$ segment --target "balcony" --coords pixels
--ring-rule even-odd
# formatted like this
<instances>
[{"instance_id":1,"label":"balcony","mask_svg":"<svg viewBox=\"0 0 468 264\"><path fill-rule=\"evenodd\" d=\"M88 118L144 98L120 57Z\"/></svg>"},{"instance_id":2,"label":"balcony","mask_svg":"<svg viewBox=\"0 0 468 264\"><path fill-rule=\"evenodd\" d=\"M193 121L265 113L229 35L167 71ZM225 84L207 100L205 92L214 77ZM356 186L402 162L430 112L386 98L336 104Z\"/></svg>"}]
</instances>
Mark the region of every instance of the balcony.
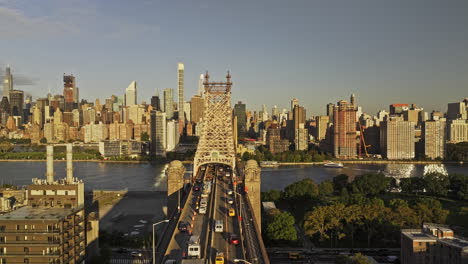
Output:
<instances>
[{"instance_id":1,"label":"balcony","mask_svg":"<svg viewBox=\"0 0 468 264\"><path fill-rule=\"evenodd\" d=\"M20 234L18 233L25 234L34 234L53 233L60 233L63 232L59 229L51 229L47 230L35 229L28 229L18 230L12 229L8 229L6 230L0 231L0 234Z\"/></svg>"},{"instance_id":2,"label":"balcony","mask_svg":"<svg viewBox=\"0 0 468 264\"><path fill-rule=\"evenodd\" d=\"M6 253L0 252L0 256L22 257L34 257L49 256L53 256L58 257L61 255L60 251L52 251L47 253L31 252L25 253L27 252L8 252Z\"/></svg>"},{"instance_id":3,"label":"balcony","mask_svg":"<svg viewBox=\"0 0 468 264\"><path fill-rule=\"evenodd\" d=\"M20 241L12 240L10 241L0 241L0 244L3 245L7 244L10 245L42 245L40 244L47 245L59 245L61 244L60 240L50 240L52 241L46 240L24 240Z\"/></svg>"}]
</instances>

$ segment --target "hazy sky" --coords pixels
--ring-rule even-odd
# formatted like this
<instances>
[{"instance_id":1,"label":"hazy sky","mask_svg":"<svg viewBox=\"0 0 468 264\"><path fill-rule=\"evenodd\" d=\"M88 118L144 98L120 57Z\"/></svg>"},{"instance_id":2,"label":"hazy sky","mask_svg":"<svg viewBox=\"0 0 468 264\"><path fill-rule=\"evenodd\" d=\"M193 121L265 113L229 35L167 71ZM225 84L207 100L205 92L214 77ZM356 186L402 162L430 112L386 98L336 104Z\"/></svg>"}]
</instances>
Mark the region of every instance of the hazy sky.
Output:
<instances>
[{"instance_id":1,"label":"hazy sky","mask_svg":"<svg viewBox=\"0 0 468 264\"><path fill-rule=\"evenodd\" d=\"M11 65L18 87L36 96L44 96L49 88L55 93L62 93L62 73L74 73L80 88L80 97L93 100L98 96L102 101L112 94L121 95L132 80L138 81L138 100L149 102L156 89L176 88L177 61L185 64L186 101L196 92L199 74L208 69L213 79L223 80L228 68L233 76L233 103L243 100L249 109L259 110L262 104L267 104L269 111L274 104L281 108L289 107L290 98L297 97L310 114L323 114L327 103L349 98L353 92L366 112L373 114L379 109L388 109L389 103L415 103L429 111L434 109L446 111L447 103L459 101L468 96L468 0L437 1L427 0L370 0L366 1L304 0L238 0L234 1L172 0L165 1L121 0L52 0L28 1L0 0L0 66Z\"/></svg>"}]
</instances>

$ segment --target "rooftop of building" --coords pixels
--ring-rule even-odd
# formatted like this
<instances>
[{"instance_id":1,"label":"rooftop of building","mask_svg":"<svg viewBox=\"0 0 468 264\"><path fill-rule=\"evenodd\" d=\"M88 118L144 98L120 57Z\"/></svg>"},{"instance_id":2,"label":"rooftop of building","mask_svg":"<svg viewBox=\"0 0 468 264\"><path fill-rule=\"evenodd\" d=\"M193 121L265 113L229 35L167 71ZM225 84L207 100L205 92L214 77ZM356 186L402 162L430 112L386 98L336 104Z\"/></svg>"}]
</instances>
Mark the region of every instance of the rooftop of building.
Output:
<instances>
[{"instance_id":1,"label":"rooftop of building","mask_svg":"<svg viewBox=\"0 0 468 264\"><path fill-rule=\"evenodd\" d=\"M446 244L450 246L455 247L462 249L462 251L468 253L468 240L459 237L456 237L452 238L446 238L440 239L437 241Z\"/></svg>"},{"instance_id":2,"label":"rooftop of building","mask_svg":"<svg viewBox=\"0 0 468 264\"><path fill-rule=\"evenodd\" d=\"M434 243L437 239L436 237L431 235L432 234L423 233L422 230L418 229L406 229L402 230L402 235L404 235L410 239L412 240L421 241L434 241Z\"/></svg>"},{"instance_id":3,"label":"rooftop of building","mask_svg":"<svg viewBox=\"0 0 468 264\"><path fill-rule=\"evenodd\" d=\"M3 215L0 215L0 221L11 220L59 220L63 219L72 214L82 209L82 207L74 208L54 208L46 207L36 208L25 206L13 211Z\"/></svg>"}]
</instances>

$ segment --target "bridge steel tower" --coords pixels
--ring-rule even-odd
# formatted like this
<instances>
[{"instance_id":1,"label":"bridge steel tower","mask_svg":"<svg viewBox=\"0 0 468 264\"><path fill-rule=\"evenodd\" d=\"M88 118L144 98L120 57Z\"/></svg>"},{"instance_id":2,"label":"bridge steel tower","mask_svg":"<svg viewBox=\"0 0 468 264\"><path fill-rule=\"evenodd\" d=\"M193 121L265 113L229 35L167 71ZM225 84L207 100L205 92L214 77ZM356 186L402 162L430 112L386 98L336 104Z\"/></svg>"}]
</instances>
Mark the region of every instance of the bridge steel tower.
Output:
<instances>
[{"instance_id":1,"label":"bridge steel tower","mask_svg":"<svg viewBox=\"0 0 468 264\"><path fill-rule=\"evenodd\" d=\"M226 76L226 82L210 82L208 71L204 77L204 103L203 124L197 150L195 154L193 172L194 176L198 172L198 168L202 165L212 163L218 163L228 165L234 170L235 166L235 151L233 133L232 111L231 104L231 89L232 83L229 71Z\"/></svg>"}]
</instances>

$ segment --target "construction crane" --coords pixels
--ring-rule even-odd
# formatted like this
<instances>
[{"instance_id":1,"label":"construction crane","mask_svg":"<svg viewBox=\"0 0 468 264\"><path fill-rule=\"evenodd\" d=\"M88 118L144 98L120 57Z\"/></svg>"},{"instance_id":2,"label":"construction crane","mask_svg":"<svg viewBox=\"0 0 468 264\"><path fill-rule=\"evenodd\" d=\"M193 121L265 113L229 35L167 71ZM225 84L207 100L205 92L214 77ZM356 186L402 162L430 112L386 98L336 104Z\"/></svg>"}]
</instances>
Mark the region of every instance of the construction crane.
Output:
<instances>
[{"instance_id":1,"label":"construction crane","mask_svg":"<svg viewBox=\"0 0 468 264\"><path fill-rule=\"evenodd\" d=\"M368 158L370 156L367 149L369 147L371 147L371 145L366 145L364 135L363 129L361 123L362 122L358 122L360 131L360 144L359 153L361 157L361 147L363 147L365 152L365 157Z\"/></svg>"}]
</instances>

